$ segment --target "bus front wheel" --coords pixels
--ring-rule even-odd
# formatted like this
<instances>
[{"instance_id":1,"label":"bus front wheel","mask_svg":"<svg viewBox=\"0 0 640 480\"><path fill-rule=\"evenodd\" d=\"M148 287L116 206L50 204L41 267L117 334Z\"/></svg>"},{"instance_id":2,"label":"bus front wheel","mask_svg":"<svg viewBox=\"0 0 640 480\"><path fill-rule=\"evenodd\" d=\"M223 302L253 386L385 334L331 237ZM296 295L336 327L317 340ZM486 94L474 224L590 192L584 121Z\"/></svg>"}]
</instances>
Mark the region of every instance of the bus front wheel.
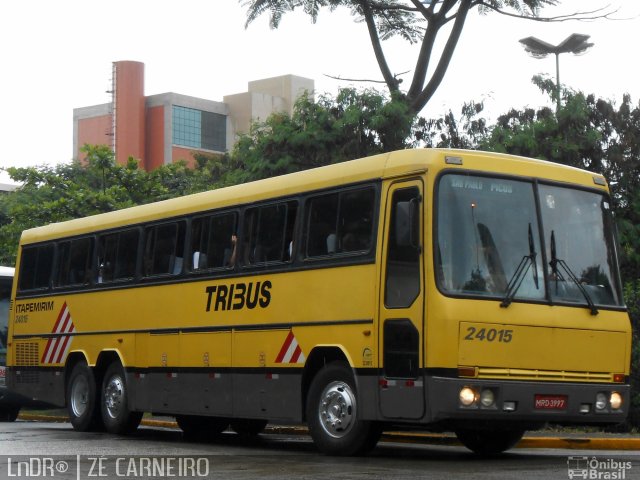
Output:
<instances>
[{"instance_id":1,"label":"bus front wheel","mask_svg":"<svg viewBox=\"0 0 640 480\"><path fill-rule=\"evenodd\" d=\"M334 362L323 368L314 378L310 386L307 403L306 412L309 431L318 449L324 453L333 455L346 456L363 454L374 448L380 438L381 430L377 423L359 419L358 402L353 376L347 364L342 362Z\"/></svg>"},{"instance_id":2,"label":"bus front wheel","mask_svg":"<svg viewBox=\"0 0 640 480\"><path fill-rule=\"evenodd\" d=\"M455 431L456 436L464 446L478 455L487 456L491 456L500 454L516 445L521 439L524 434L524 430L518 429L485 430L461 429Z\"/></svg>"},{"instance_id":3,"label":"bus front wheel","mask_svg":"<svg viewBox=\"0 0 640 480\"><path fill-rule=\"evenodd\" d=\"M85 362L81 361L74 366L72 370L67 384L66 395L67 406L70 421L74 429L78 431L89 431L94 430L100 427L99 407L97 403L97 387L93 371Z\"/></svg>"},{"instance_id":4,"label":"bus front wheel","mask_svg":"<svg viewBox=\"0 0 640 480\"><path fill-rule=\"evenodd\" d=\"M129 393L123 368L119 363L115 362L110 365L105 373L102 385L101 394L101 403L102 419L106 430L111 433L120 434L130 433L137 429L142 417L142 412L134 412L129 409L128 401Z\"/></svg>"}]
</instances>

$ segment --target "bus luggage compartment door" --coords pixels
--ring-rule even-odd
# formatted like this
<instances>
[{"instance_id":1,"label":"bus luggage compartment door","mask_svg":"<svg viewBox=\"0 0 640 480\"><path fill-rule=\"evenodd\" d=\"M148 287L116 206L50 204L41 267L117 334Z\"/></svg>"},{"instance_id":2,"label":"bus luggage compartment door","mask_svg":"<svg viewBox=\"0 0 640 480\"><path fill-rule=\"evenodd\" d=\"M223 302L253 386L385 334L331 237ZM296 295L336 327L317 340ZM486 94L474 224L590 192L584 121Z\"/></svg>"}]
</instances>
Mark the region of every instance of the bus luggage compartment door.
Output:
<instances>
[{"instance_id":1,"label":"bus luggage compartment door","mask_svg":"<svg viewBox=\"0 0 640 480\"><path fill-rule=\"evenodd\" d=\"M425 398L423 374L424 354L423 342L424 320L424 308L423 235L422 230L423 222L422 181L416 180L393 184L388 194L384 219L386 228L383 250L382 284L383 288L380 303L380 327L379 338L381 350L381 372L379 380L379 405L382 416L388 418L418 419L423 417L425 410Z\"/></svg>"}]
</instances>

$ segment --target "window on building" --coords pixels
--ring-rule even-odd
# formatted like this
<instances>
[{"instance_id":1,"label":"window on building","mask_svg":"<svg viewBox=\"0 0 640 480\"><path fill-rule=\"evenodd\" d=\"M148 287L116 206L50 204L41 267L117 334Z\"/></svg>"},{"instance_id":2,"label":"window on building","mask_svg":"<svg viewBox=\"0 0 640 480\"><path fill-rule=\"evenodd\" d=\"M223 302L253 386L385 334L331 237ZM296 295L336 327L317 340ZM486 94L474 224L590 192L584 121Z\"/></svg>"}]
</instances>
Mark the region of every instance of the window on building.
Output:
<instances>
[{"instance_id":1,"label":"window on building","mask_svg":"<svg viewBox=\"0 0 640 480\"><path fill-rule=\"evenodd\" d=\"M173 108L173 144L181 146L218 151L226 151L226 117L225 115L174 105Z\"/></svg>"}]
</instances>

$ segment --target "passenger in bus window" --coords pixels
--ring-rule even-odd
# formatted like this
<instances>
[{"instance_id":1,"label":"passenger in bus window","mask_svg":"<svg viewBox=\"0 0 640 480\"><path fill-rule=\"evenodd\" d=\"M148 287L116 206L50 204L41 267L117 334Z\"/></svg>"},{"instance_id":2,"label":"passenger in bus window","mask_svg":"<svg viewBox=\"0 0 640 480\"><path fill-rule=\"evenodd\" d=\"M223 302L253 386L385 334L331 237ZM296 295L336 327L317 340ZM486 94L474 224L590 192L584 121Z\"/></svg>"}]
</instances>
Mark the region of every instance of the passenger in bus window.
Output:
<instances>
[{"instance_id":1,"label":"passenger in bus window","mask_svg":"<svg viewBox=\"0 0 640 480\"><path fill-rule=\"evenodd\" d=\"M233 234L231 237L231 247L225 249L224 254L224 259L223 266L228 267L234 267L236 262L237 250L237 235Z\"/></svg>"}]
</instances>

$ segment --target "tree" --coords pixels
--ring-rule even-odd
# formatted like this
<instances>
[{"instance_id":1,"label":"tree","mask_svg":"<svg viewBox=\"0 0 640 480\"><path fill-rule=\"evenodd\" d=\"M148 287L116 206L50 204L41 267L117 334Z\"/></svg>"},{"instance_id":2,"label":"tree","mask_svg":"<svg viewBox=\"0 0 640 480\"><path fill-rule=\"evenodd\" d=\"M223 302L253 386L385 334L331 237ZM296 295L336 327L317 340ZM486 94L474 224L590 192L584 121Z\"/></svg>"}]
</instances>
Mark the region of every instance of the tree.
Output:
<instances>
[{"instance_id":1,"label":"tree","mask_svg":"<svg viewBox=\"0 0 640 480\"><path fill-rule=\"evenodd\" d=\"M486 119L478 116L484 110L484 103L471 101L461 107L461 117L456 117L451 109L442 117L435 119L427 119L423 117L419 117L416 122L416 126L413 132L413 136L416 142L423 143L426 147L435 148L447 148L476 149L481 141L487 136L489 131Z\"/></svg>"},{"instance_id":2,"label":"tree","mask_svg":"<svg viewBox=\"0 0 640 480\"><path fill-rule=\"evenodd\" d=\"M9 265L14 263L20 234L23 230L48 224L120 209L211 188L210 184L199 180L205 176L201 171L190 169L182 162L161 167L149 173L139 168L137 160L130 158L126 166L116 165L113 153L107 146L88 146L82 147L87 155L86 163L75 162L68 164L59 164L54 167L44 166L6 169L12 179L22 185L17 190L0 196L0 264Z\"/></svg>"},{"instance_id":3,"label":"tree","mask_svg":"<svg viewBox=\"0 0 640 480\"><path fill-rule=\"evenodd\" d=\"M391 96L403 102L414 117L422 110L432 97L442 82L458 43L462 31L471 11L477 9L481 14L496 13L511 17L546 22L602 18L608 18L613 12L601 9L590 12L577 12L573 14L553 17L539 16L542 8L559 4L559 0L335 0L239 0L247 9L246 27L263 14L269 14L271 28L278 28L284 14L301 9L315 22L321 9L328 8L331 12L341 7L348 8L354 16L366 26L380 72ZM393 72L383 47L383 41L398 36L412 44L420 44L410 84L406 90L401 89L401 74ZM437 39L445 35L446 39L441 53L435 48Z\"/></svg>"},{"instance_id":4,"label":"tree","mask_svg":"<svg viewBox=\"0 0 640 480\"><path fill-rule=\"evenodd\" d=\"M289 173L402 148L408 145L404 132L412 130L413 116L408 112L405 104L388 98L373 90L358 91L352 88L340 89L335 98L325 94L315 101L305 94L296 101L293 114L274 113L264 122L253 123L249 133L240 136L230 157L215 164L222 173L221 184L231 184Z\"/></svg>"}]
</instances>

